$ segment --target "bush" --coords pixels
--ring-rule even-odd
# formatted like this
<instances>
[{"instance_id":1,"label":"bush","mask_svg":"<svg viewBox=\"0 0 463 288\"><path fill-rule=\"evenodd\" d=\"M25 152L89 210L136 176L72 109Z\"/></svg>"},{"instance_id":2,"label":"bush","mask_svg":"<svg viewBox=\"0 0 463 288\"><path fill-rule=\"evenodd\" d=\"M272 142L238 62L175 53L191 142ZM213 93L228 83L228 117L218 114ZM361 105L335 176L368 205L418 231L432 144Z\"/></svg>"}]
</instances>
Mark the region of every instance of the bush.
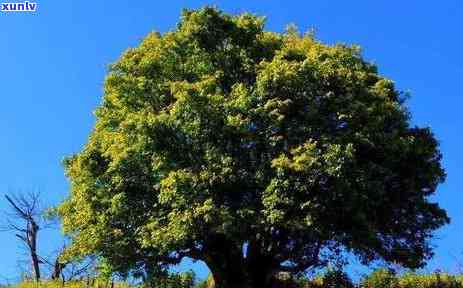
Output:
<instances>
[{"instance_id":1,"label":"bush","mask_svg":"<svg viewBox=\"0 0 463 288\"><path fill-rule=\"evenodd\" d=\"M463 288L463 280L462 276L456 276L445 273L419 274L415 273L408 273L397 278L393 273L385 269L381 269L376 271L375 271L369 275L362 281L361 286L363 288Z\"/></svg>"},{"instance_id":2,"label":"bush","mask_svg":"<svg viewBox=\"0 0 463 288\"><path fill-rule=\"evenodd\" d=\"M214 280L211 274L209 274L209 276L204 280L200 282L196 285L196 288L214 288L215 286Z\"/></svg>"},{"instance_id":3,"label":"bush","mask_svg":"<svg viewBox=\"0 0 463 288\"><path fill-rule=\"evenodd\" d=\"M353 288L355 287L353 283L349 277L346 273L340 270L329 270L324 274L323 279L323 288Z\"/></svg>"},{"instance_id":4,"label":"bush","mask_svg":"<svg viewBox=\"0 0 463 288\"><path fill-rule=\"evenodd\" d=\"M303 277L289 279L284 278L282 282L276 285L277 287L312 288L352 288L356 287L363 288L463 288L463 275L451 275L447 273L437 273L427 274L407 273L401 276L397 276L392 272L386 269L379 269L366 276L358 285L354 285L351 280L345 272L338 270L329 270L325 273L310 279ZM132 286L124 282L115 282L96 280L88 282L86 281L71 281L64 284L59 281L45 281L38 283L29 281L25 281L17 285L5 286L0 286L0 288L107 288L141 288L137 286ZM158 280L156 284L151 286L158 288L215 288L213 279L211 275L205 280L195 283L195 275L191 272L175 274L177 273L168 274L163 280Z\"/></svg>"},{"instance_id":5,"label":"bush","mask_svg":"<svg viewBox=\"0 0 463 288\"><path fill-rule=\"evenodd\" d=\"M362 281L361 286L361 287L366 288L393 288L398 287L398 280L394 274L390 271L386 269L380 269L375 271L369 275Z\"/></svg>"},{"instance_id":6,"label":"bush","mask_svg":"<svg viewBox=\"0 0 463 288\"><path fill-rule=\"evenodd\" d=\"M408 273L398 279L399 288L463 288L462 283L458 281L457 277L444 273L436 273L424 275L420 275L413 273Z\"/></svg>"},{"instance_id":7,"label":"bush","mask_svg":"<svg viewBox=\"0 0 463 288\"><path fill-rule=\"evenodd\" d=\"M177 273L170 273L164 277L158 279L154 279L152 283L148 283L144 286L148 287L159 288L195 288L195 276L194 272L190 271L191 272Z\"/></svg>"},{"instance_id":8,"label":"bush","mask_svg":"<svg viewBox=\"0 0 463 288\"><path fill-rule=\"evenodd\" d=\"M43 281L38 283L33 281L26 281L22 282L17 285L11 286L8 288L60 288L64 287L69 288L90 288L88 287L97 288L128 288L132 287L128 284L123 282L115 282L113 283L109 281L91 281L90 284L85 281L71 281L63 283L62 281L53 281Z\"/></svg>"}]
</instances>

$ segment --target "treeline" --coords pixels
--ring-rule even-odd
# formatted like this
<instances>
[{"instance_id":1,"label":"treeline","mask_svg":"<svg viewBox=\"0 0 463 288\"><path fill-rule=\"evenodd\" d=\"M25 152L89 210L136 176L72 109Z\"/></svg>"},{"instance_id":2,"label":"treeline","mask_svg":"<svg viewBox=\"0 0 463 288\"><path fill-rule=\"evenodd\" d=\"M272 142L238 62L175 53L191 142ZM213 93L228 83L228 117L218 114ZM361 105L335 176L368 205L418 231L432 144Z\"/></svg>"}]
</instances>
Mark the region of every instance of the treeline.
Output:
<instances>
[{"instance_id":1,"label":"treeline","mask_svg":"<svg viewBox=\"0 0 463 288\"><path fill-rule=\"evenodd\" d=\"M303 276L298 278L290 277L284 274L280 275L280 280L273 288L463 288L463 275L453 275L446 273L437 272L429 274L409 273L398 275L386 269L379 269L366 276L357 283L351 280L345 272L331 270L311 278ZM158 280L155 285L139 284L129 284L128 282L96 280L85 280L64 282L58 281L44 281L39 283L31 281L25 281L16 285L2 286L6 288L59 288L63 287L74 288L142 288L146 287L167 288L216 288L213 280L211 276L203 280L198 280L193 272L184 272L186 273L171 274L166 278Z\"/></svg>"}]
</instances>

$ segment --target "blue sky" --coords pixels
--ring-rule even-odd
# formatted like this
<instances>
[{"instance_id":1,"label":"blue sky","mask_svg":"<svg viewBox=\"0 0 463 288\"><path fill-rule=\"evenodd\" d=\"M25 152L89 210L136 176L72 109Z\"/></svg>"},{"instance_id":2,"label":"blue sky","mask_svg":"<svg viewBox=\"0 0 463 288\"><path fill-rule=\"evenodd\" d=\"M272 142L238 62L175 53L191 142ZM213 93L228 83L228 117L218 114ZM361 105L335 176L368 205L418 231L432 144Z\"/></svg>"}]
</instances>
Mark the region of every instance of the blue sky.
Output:
<instances>
[{"instance_id":1,"label":"blue sky","mask_svg":"<svg viewBox=\"0 0 463 288\"><path fill-rule=\"evenodd\" d=\"M317 37L327 43L343 42L362 46L365 58L378 64L381 73L394 80L401 90L410 91L412 97L408 102L415 125L431 126L441 143L444 165L448 174L446 183L439 187L435 200L448 210L452 223L435 234L436 257L428 264L427 270L442 269L456 273L458 266L455 257L463 261L463 197L459 192L463 177L459 164L463 161L461 128L463 124L461 115L463 74L463 4L459 0L425 1L414 0L404 1L302 1L142 1L38 0L38 12L32 13L0 14L0 194L18 191L40 190L46 205L58 204L68 193L68 184L61 165L63 157L79 151L86 141L94 121L92 112L101 101L103 80L109 64L117 59L126 48L135 46L150 31L164 32L173 29L178 21L181 9L213 4L230 13L250 12L267 16L266 30L283 31L287 23L294 23L303 31L315 27ZM15 237L4 232L0 236L0 284L7 278L14 280L18 273L17 260L23 257ZM58 247L62 241L57 231L46 231L39 239L41 253L46 255ZM207 273L203 266L196 264L195 268L201 277ZM7 209L3 196L0 200L0 210ZM190 267L186 262L182 267Z\"/></svg>"}]
</instances>

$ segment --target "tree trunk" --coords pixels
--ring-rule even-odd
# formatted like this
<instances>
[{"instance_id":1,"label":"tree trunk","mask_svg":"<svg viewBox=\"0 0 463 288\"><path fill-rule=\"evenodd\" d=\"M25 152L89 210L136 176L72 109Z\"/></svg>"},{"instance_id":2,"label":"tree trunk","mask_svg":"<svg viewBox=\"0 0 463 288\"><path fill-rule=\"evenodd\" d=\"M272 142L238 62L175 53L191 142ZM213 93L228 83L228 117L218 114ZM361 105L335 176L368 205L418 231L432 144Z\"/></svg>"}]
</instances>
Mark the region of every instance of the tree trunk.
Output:
<instances>
[{"instance_id":1,"label":"tree trunk","mask_svg":"<svg viewBox=\"0 0 463 288\"><path fill-rule=\"evenodd\" d=\"M211 271L215 283L214 288L250 288L245 270L244 269L244 265L241 248L240 246L226 238L226 236L222 234L214 234L216 235L211 235L204 245L205 257L205 261Z\"/></svg>"},{"instance_id":2,"label":"tree trunk","mask_svg":"<svg viewBox=\"0 0 463 288\"><path fill-rule=\"evenodd\" d=\"M36 282L39 282L41 277L40 273L39 260L37 254L34 252L32 252L31 257L33 269L34 278Z\"/></svg>"},{"instance_id":3,"label":"tree trunk","mask_svg":"<svg viewBox=\"0 0 463 288\"><path fill-rule=\"evenodd\" d=\"M28 229L28 242L31 254L31 258L34 277L36 282L39 282L41 277L40 272L40 268L39 266L40 262L39 258L37 254L37 233L39 229L38 225L37 225L33 219L31 219L30 226Z\"/></svg>"},{"instance_id":4,"label":"tree trunk","mask_svg":"<svg viewBox=\"0 0 463 288\"><path fill-rule=\"evenodd\" d=\"M215 285L214 288L249 288L251 287L243 264L242 257L234 257L231 255L235 253L223 253L228 248L223 248L222 253L209 253L207 263L212 273Z\"/></svg>"},{"instance_id":5,"label":"tree trunk","mask_svg":"<svg viewBox=\"0 0 463 288\"><path fill-rule=\"evenodd\" d=\"M251 241L248 246L247 257L247 269L254 287L262 287L267 288L273 286L273 275L275 263L272 257L267 255L263 254L260 247L260 243L255 241Z\"/></svg>"},{"instance_id":6,"label":"tree trunk","mask_svg":"<svg viewBox=\"0 0 463 288\"><path fill-rule=\"evenodd\" d=\"M209 262L208 265L210 269L215 283L214 288L272 288L275 282L272 274L266 270L260 269L253 269L247 265L243 266L234 266L237 268L229 270L224 267L231 267L228 265L224 265L221 267L217 267L220 265L214 265ZM266 266L263 262L261 266Z\"/></svg>"},{"instance_id":7,"label":"tree trunk","mask_svg":"<svg viewBox=\"0 0 463 288\"><path fill-rule=\"evenodd\" d=\"M251 288L248 277L242 273L237 273L234 271L229 271L217 266L221 265L213 265L209 264L212 274L214 282L214 288Z\"/></svg>"},{"instance_id":8,"label":"tree trunk","mask_svg":"<svg viewBox=\"0 0 463 288\"><path fill-rule=\"evenodd\" d=\"M205 247L206 253L205 261L211 271L215 284L214 288L271 288L273 283L273 260L269 257L264 257L259 253L251 253L245 258L242 250L242 246L229 241L223 236L216 236L213 240L210 239ZM251 246L247 249L253 249Z\"/></svg>"}]
</instances>

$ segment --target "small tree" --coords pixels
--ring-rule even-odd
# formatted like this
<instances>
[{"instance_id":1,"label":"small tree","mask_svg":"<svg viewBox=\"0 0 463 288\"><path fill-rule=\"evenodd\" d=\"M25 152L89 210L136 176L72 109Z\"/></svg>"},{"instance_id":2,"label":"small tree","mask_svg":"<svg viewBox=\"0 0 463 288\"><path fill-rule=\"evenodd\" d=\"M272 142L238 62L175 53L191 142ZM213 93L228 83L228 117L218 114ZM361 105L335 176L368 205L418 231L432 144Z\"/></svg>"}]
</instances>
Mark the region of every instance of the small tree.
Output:
<instances>
[{"instance_id":1,"label":"small tree","mask_svg":"<svg viewBox=\"0 0 463 288\"><path fill-rule=\"evenodd\" d=\"M163 35L152 33L138 47L128 50L111 68L105 84L103 104L96 111L97 122L86 146L81 152L66 160L66 173L71 183L71 195L60 207L64 230L73 240L67 252L68 257L96 254L109 263L113 271L143 275L150 277L187 257L206 262L218 287L270 287L275 274L284 271L294 274L325 264L322 252L345 250L353 253L366 263L376 259L396 262L413 268L422 266L433 253L428 243L433 231L449 221L445 211L428 200L445 177L437 142L429 128L413 127L402 95L391 81L379 75L375 66L363 60L359 48L342 45L326 46L309 34L301 36L293 28L282 34L264 31L264 19L250 14L230 16L210 7L194 11L185 11L176 29Z\"/></svg>"}]
</instances>

